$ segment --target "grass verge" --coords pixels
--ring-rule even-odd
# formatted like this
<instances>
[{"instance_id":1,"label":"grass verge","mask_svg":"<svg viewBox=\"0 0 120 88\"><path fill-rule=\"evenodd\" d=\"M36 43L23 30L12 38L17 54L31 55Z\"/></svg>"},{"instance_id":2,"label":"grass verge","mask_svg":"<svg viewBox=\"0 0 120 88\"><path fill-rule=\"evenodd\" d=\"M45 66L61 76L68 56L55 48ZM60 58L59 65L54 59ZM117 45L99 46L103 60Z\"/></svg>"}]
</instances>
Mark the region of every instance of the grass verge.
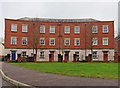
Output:
<instances>
[{"instance_id":1,"label":"grass verge","mask_svg":"<svg viewBox=\"0 0 120 88\"><path fill-rule=\"evenodd\" d=\"M17 66L23 67L27 69L33 70L38 72L49 73L62 75L71 76L80 77L95 78L110 79L118 79L118 64L114 63L10 63Z\"/></svg>"}]
</instances>

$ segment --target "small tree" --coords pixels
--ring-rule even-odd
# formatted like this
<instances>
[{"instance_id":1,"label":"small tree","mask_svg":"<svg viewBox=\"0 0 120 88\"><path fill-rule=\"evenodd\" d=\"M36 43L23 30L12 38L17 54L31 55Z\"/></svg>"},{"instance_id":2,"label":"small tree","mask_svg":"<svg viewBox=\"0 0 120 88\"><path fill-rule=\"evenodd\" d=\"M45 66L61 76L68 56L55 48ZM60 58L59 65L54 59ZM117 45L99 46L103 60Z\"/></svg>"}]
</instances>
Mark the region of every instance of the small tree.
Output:
<instances>
[{"instance_id":1,"label":"small tree","mask_svg":"<svg viewBox=\"0 0 120 88\"><path fill-rule=\"evenodd\" d=\"M91 52L91 62L93 58L93 40L94 36L92 32L92 28L91 26L90 38L90 43L89 47Z\"/></svg>"},{"instance_id":2,"label":"small tree","mask_svg":"<svg viewBox=\"0 0 120 88\"><path fill-rule=\"evenodd\" d=\"M28 39L30 46L31 48L32 46L33 51L33 55L35 55L35 60L33 61L36 61L37 57L38 50L39 40L39 29L37 23L33 21L31 25L31 29L32 27L31 32L29 35L29 41ZM34 52L35 49L35 54Z\"/></svg>"},{"instance_id":3,"label":"small tree","mask_svg":"<svg viewBox=\"0 0 120 88\"><path fill-rule=\"evenodd\" d=\"M93 51L94 47L93 44L94 40L93 42L94 34L93 32L92 34L92 30L93 26L92 23L88 23L87 25L86 23L86 30L85 28L86 32L85 30L86 34L85 35L86 39L85 43L86 45L86 49L89 49L91 53L91 62L93 58L92 59L93 55Z\"/></svg>"}]
</instances>

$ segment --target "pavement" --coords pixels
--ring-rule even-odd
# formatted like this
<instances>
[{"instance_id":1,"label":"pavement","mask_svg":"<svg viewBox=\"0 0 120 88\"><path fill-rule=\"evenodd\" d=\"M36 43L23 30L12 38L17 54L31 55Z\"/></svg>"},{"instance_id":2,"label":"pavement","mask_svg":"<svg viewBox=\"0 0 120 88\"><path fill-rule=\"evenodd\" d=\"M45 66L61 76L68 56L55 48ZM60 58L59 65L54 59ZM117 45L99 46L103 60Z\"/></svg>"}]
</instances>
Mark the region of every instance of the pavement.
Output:
<instances>
[{"instance_id":1,"label":"pavement","mask_svg":"<svg viewBox=\"0 0 120 88\"><path fill-rule=\"evenodd\" d=\"M118 80L109 80L103 79L89 78L75 77L71 77L59 75L54 74L42 73L34 71L19 67L12 65L8 63L0 62L2 65L2 72L8 77L14 80L24 84L29 85L33 87L42 86L118 86Z\"/></svg>"}]
</instances>

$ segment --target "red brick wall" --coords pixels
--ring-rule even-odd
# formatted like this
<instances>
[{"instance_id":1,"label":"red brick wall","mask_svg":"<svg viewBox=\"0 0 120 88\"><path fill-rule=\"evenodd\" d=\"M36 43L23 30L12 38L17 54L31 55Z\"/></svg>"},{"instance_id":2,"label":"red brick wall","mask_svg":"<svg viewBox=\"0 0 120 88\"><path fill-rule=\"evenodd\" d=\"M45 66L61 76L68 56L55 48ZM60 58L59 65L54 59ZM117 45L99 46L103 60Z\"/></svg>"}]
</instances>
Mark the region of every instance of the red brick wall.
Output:
<instances>
[{"instance_id":1,"label":"red brick wall","mask_svg":"<svg viewBox=\"0 0 120 88\"><path fill-rule=\"evenodd\" d=\"M118 41L118 54L120 57L120 38Z\"/></svg>"},{"instance_id":2,"label":"red brick wall","mask_svg":"<svg viewBox=\"0 0 120 88\"><path fill-rule=\"evenodd\" d=\"M100 22L84 23L61 23L61 26L58 26L59 23L49 22L35 22L35 26L34 30L38 30L39 35L39 39L42 35L42 37L45 37L45 43L46 45L41 47L38 43L38 47L40 48L53 49L55 49L59 47L59 37L58 39L59 30L59 28L62 36L62 38L60 38L60 42L61 42L60 46L61 48L78 49L84 49L85 47L85 28L86 30L86 42L87 40L86 45L86 47L89 48L90 46L89 41L90 43L90 29L92 25L98 25L98 33L93 35L98 38L98 45L93 47L97 49L102 49L104 48L109 49L113 49L114 47L114 22L112 21L102 21L104 22ZM30 37L27 39L31 39L32 38L31 33L33 29L33 23L30 21L26 21L14 20L6 19L5 22L5 48L33 48L29 46L31 45L29 44L26 46L22 46L22 37ZM109 25L109 33L107 34L103 34L102 31L102 25ZM109 45L107 46L103 46L102 43L102 38L105 37L109 37ZM39 27L41 24L46 26L46 31L45 29L46 33L44 34L40 34L39 31ZM22 33L22 24L24 23L28 24L28 33ZM18 28L17 31L18 32L11 32L11 25L12 23L16 23ZM11 43L11 36L17 36L17 45L13 45L9 44ZM55 34L50 34L49 32L49 28L52 24L53 25L56 27L55 32ZM56 38L55 41L55 46L49 46L49 38ZM70 34L64 34L64 26L70 26ZM80 34L74 34L74 26L80 26ZM70 46L64 46L64 38L70 38ZM80 46L74 46L74 38L80 38ZM86 23L86 28L85 26Z\"/></svg>"}]
</instances>

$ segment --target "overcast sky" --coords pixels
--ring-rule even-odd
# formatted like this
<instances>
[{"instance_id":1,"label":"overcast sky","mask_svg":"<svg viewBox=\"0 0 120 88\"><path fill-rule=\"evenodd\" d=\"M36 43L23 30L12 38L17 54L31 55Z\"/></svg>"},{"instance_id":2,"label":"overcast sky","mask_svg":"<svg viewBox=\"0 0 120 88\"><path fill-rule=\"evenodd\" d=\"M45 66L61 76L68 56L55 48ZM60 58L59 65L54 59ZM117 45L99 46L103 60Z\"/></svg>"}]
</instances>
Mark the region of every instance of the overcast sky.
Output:
<instances>
[{"instance_id":1,"label":"overcast sky","mask_svg":"<svg viewBox=\"0 0 120 88\"><path fill-rule=\"evenodd\" d=\"M2 14L0 14L0 17L2 21L0 21L0 37L4 37L4 18L16 18L16 19L24 17L37 17L44 18L42 17L49 18L79 18L77 19L86 18L91 18L99 20L109 21L110 20L114 20L115 22L115 35L117 35L118 31L118 4L117 0L114 2L48 2L45 0L47 2L1 2L0 5L0 10ZM80 0L83 1L85 0Z\"/></svg>"}]
</instances>

